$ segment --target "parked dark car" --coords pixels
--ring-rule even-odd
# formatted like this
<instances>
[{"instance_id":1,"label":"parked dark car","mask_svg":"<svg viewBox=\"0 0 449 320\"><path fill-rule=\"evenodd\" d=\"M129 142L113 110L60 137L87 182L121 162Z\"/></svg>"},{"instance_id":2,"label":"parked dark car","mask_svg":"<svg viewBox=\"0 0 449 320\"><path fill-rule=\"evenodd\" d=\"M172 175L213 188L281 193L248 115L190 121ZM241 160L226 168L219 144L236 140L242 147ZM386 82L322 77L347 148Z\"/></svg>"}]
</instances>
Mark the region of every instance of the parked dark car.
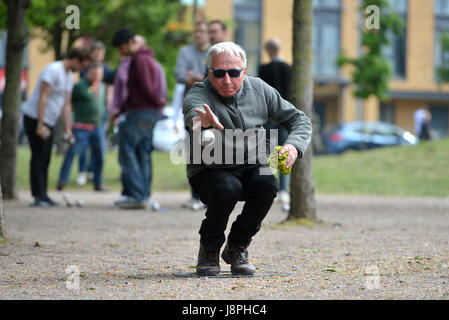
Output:
<instances>
[{"instance_id":1,"label":"parked dark car","mask_svg":"<svg viewBox=\"0 0 449 320\"><path fill-rule=\"evenodd\" d=\"M355 122L352 122L340 124L326 129L323 136L326 152L332 154L336 154L351 150L361 150L400 145L415 145L419 142L418 138L409 132L392 124L384 122L366 122L359 121Z\"/></svg>"}]
</instances>

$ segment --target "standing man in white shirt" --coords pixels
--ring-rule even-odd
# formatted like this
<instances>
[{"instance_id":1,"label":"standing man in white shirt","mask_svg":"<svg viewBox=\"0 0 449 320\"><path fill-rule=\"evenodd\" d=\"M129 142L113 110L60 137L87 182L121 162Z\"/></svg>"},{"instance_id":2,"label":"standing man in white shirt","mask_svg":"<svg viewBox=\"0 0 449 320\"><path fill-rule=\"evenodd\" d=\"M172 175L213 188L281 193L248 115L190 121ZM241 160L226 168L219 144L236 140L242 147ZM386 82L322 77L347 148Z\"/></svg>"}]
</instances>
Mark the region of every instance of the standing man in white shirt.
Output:
<instances>
[{"instance_id":1,"label":"standing man in white shirt","mask_svg":"<svg viewBox=\"0 0 449 320\"><path fill-rule=\"evenodd\" d=\"M71 119L71 94L73 83L72 72L78 72L82 70L88 61L87 53L82 49L72 48L64 59L50 64L44 69L39 77L36 87L26 103L24 110L24 125L31 149L30 172L30 182L32 195L35 199L30 206L53 206L57 205L53 200L48 197L47 192L48 167L50 163L53 140L53 130L58 119L62 114L65 134L67 138L73 138L72 132L70 127Z\"/></svg>"}]
</instances>

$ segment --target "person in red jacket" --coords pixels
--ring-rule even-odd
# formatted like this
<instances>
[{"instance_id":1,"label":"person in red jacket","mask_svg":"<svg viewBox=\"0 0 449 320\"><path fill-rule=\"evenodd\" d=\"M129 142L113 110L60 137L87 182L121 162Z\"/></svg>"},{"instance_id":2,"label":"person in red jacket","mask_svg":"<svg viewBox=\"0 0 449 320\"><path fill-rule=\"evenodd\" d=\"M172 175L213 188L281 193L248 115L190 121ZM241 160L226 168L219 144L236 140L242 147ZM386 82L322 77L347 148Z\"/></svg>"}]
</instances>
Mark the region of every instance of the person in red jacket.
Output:
<instances>
[{"instance_id":1,"label":"person in red jacket","mask_svg":"<svg viewBox=\"0 0 449 320\"><path fill-rule=\"evenodd\" d=\"M116 31L112 44L117 47L121 55L131 57L127 86L128 90L127 99L119 106L119 110L111 115L111 123L122 113L127 113L126 120L119 125L119 161L122 171L122 183L128 194L126 198L122 198L114 203L117 207L128 209L146 208L150 197L152 136L155 123L161 115L162 110L166 103L166 90L165 75L161 66L154 58L153 50L145 45L140 41L136 41L134 33L127 28Z\"/></svg>"}]
</instances>

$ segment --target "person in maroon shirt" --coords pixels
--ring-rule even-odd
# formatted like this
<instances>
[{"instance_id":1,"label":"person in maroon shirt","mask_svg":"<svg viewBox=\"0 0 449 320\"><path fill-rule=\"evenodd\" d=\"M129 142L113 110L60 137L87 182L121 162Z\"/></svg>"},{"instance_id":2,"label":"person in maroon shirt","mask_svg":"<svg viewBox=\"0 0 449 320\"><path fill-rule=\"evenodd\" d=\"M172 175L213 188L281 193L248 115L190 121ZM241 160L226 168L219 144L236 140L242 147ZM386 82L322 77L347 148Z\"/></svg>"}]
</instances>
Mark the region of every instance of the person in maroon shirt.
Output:
<instances>
[{"instance_id":1,"label":"person in maroon shirt","mask_svg":"<svg viewBox=\"0 0 449 320\"><path fill-rule=\"evenodd\" d=\"M131 57L128 78L128 97L111 116L110 121L113 122L121 113L127 113L126 120L119 125L119 161L122 171L122 180L123 188L127 190L128 196L115 202L116 206L127 209L145 208L149 202L151 177L151 158L153 129L166 103L166 86L164 72L160 65L154 58L153 50L145 45L140 41L136 41L134 33L127 28L116 31L112 44L117 47L121 55Z\"/></svg>"}]
</instances>

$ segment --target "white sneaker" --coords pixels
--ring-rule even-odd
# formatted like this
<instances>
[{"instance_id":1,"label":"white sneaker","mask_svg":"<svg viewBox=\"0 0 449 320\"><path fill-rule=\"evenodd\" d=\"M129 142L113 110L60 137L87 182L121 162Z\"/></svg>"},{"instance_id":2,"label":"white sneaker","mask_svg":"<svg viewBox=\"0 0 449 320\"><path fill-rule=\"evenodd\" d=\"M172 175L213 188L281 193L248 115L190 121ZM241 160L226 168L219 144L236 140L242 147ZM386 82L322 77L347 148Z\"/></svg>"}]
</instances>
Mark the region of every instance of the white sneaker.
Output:
<instances>
[{"instance_id":1,"label":"white sneaker","mask_svg":"<svg viewBox=\"0 0 449 320\"><path fill-rule=\"evenodd\" d=\"M110 204L111 207L118 207L120 203L127 201L128 197L129 196L124 195L120 195L119 199L112 202Z\"/></svg>"},{"instance_id":2,"label":"white sneaker","mask_svg":"<svg viewBox=\"0 0 449 320\"><path fill-rule=\"evenodd\" d=\"M280 191L279 194L279 200L283 205L291 203L290 202L290 194L286 191Z\"/></svg>"},{"instance_id":3,"label":"white sneaker","mask_svg":"<svg viewBox=\"0 0 449 320\"><path fill-rule=\"evenodd\" d=\"M186 202L182 204L182 208L191 209L189 210L197 211L202 209L205 208L205 205L200 201L192 198Z\"/></svg>"},{"instance_id":4,"label":"white sneaker","mask_svg":"<svg viewBox=\"0 0 449 320\"><path fill-rule=\"evenodd\" d=\"M114 202L114 205L119 208L122 209L145 209L146 207L146 202L144 201L140 201L130 197L126 197L128 198L123 198Z\"/></svg>"},{"instance_id":5,"label":"white sneaker","mask_svg":"<svg viewBox=\"0 0 449 320\"><path fill-rule=\"evenodd\" d=\"M128 196L124 195L120 195L119 199L116 201L121 202L126 201L128 198Z\"/></svg>"},{"instance_id":6,"label":"white sneaker","mask_svg":"<svg viewBox=\"0 0 449 320\"><path fill-rule=\"evenodd\" d=\"M202 202L198 200L194 200L192 204L192 208L190 208L194 211L197 211L202 209L206 207L205 206Z\"/></svg>"},{"instance_id":7,"label":"white sneaker","mask_svg":"<svg viewBox=\"0 0 449 320\"><path fill-rule=\"evenodd\" d=\"M77 185L82 186L84 186L86 184L87 180L86 173L84 172L80 172L78 176L76 181Z\"/></svg>"}]
</instances>

